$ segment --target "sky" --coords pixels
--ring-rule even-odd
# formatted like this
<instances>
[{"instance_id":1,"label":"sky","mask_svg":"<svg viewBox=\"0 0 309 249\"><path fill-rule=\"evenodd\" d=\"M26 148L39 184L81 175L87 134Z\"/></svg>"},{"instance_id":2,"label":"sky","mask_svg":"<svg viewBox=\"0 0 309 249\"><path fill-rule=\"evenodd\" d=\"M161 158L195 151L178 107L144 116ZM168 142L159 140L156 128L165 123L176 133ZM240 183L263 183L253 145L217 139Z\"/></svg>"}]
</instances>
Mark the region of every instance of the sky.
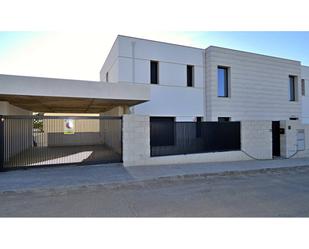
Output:
<instances>
[{"instance_id":1,"label":"sky","mask_svg":"<svg viewBox=\"0 0 309 249\"><path fill-rule=\"evenodd\" d=\"M99 80L99 72L118 33L116 32L57 32L0 32L0 74L8 74L72 79L91 80ZM206 48L211 45L258 53L301 61L303 65L309 65L309 32L201 32L135 32L120 33L120 34L131 36L203 48Z\"/></svg>"}]
</instances>

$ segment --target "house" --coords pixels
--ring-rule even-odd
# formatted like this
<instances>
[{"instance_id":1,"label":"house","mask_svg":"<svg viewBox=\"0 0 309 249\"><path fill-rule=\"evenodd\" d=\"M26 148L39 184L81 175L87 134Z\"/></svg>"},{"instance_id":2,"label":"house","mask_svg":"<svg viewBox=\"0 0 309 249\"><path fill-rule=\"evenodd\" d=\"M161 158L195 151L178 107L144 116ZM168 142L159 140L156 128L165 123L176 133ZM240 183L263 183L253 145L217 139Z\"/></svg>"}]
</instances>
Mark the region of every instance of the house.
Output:
<instances>
[{"instance_id":1,"label":"house","mask_svg":"<svg viewBox=\"0 0 309 249\"><path fill-rule=\"evenodd\" d=\"M143 84L150 85L151 91L150 101L131 108L132 113L144 115L168 117L175 117L175 121L193 121L200 117L206 121L229 120L285 120L296 119L303 120L304 115L309 117L305 107L309 103L305 101L309 95L304 89L309 87L305 82L309 80L309 67L301 66L301 62L292 60L211 46L206 49L202 49L155 41L123 36L118 36L100 72L101 81L107 81L111 83L126 83ZM307 93L307 97L301 95L305 92ZM220 85L218 85L218 75L220 79ZM292 89L289 84L293 84Z\"/></svg>"},{"instance_id":2,"label":"house","mask_svg":"<svg viewBox=\"0 0 309 249\"><path fill-rule=\"evenodd\" d=\"M0 162L8 167L24 165L30 166L84 162L107 162L122 161L125 166L173 163L262 159L300 157L309 156L309 67L303 66L299 61L211 46L205 49L118 35L100 72L100 81L86 81L5 75L0 75L0 112L3 116L2 127L0 122L0 151L3 151ZM36 134L32 131L37 120L43 124ZM33 116L34 111L43 115ZM87 113L95 116L84 117Z\"/></svg>"}]
</instances>

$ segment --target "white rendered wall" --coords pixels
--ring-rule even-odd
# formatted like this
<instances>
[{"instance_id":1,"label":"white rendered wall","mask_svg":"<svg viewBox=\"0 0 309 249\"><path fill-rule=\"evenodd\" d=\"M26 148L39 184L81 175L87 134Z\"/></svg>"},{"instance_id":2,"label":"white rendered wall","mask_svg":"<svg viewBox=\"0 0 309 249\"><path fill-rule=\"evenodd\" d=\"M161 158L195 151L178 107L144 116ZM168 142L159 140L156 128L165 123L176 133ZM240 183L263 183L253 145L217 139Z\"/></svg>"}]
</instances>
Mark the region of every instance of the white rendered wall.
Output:
<instances>
[{"instance_id":1,"label":"white rendered wall","mask_svg":"<svg viewBox=\"0 0 309 249\"><path fill-rule=\"evenodd\" d=\"M159 86L151 86L151 101L138 105L134 107L134 113L137 114L155 116L172 116L177 117L177 121L193 121L196 116L203 116L203 93L201 90L194 88L189 88L175 87L163 86L157 85Z\"/></svg>"},{"instance_id":2,"label":"white rendered wall","mask_svg":"<svg viewBox=\"0 0 309 249\"><path fill-rule=\"evenodd\" d=\"M151 88L151 97L149 102L135 106L132 110L135 114L144 114L152 116L173 116L183 120L193 120L198 116L204 116L204 78L203 64L204 50L196 48L189 47L141 39L122 36L117 36L118 63L119 83L132 82L138 84L148 84ZM154 60L159 62L159 85L150 85L150 60ZM194 87L187 87L187 82L186 69L187 65L194 65ZM107 68L108 62L103 67L103 72Z\"/></svg>"},{"instance_id":3,"label":"white rendered wall","mask_svg":"<svg viewBox=\"0 0 309 249\"><path fill-rule=\"evenodd\" d=\"M118 56L119 52L118 47L118 39L116 39L108 55L100 72L100 81L105 82L106 82L106 74L108 71L108 76L109 80L108 81L113 83L118 82L118 75L119 77L118 71L119 73L118 64Z\"/></svg>"},{"instance_id":4,"label":"white rendered wall","mask_svg":"<svg viewBox=\"0 0 309 249\"><path fill-rule=\"evenodd\" d=\"M209 47L206 51L206 116L208 121L216 121L218 117L230 117L234 120L288 120L292 115L301 118L301 106L300 89L301 71L300 62L261 55L216 47ZM228 98L217 97L217 66L223 66L230 67L230 84L231 92ZM298 101L294 102L289 102L289 75L294 75L298 77L298 97Z\"/></svg>"},{"instance_id":5,"label":"white rendered wall","mask_svg":"<svg viewBox=\"0 0 309 249\"><path fill-rule=\"evenodd\" d=\"M304 78L305 82L305 96L302 96L302 120L304 124L309 124L309 67L307 66L302 66L301 69L301 75L303 80Z\"/></svg>"}]
</instances>

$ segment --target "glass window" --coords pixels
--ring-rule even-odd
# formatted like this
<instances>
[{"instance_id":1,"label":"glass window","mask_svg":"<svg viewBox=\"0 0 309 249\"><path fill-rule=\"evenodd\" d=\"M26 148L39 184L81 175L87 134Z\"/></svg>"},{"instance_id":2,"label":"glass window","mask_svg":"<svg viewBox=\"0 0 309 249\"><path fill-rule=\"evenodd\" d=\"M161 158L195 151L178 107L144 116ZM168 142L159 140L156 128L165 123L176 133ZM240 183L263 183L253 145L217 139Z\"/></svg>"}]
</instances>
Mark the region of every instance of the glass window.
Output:
<instances>
[{"instance_id":1,"label":"glass window","mask_svg":"<svg viewBox=\"0 0 309 249\"><path fill-rule=\"evenodd\" d=\"M305 96L305 80L303 79L302 78L301 85L302 96Z\"/></svg>"},{"instance_id":2,"label":"glass window","mask_svg":"<svg viewBox=\"0 0 309 249\"><path fill-rule=\"evenodd\" d=\"M226 67L220 67L219 65L218 70L218 97L228 97L229 93L228 92L228 80L229 82L228 75L228 68Z\"/></svg>"},{"instance_id":3,"label":"glass window","mask_svg":"<svg viewBox=\"0 0 309 249\"><path fill-rule=\"evenodd\" d=\"M194 66L190 65L187 65L187 86L189 87L193 87L194 83Z\"/></svg>"},{"instance_id":4,"label":"glass window","mask_svg":"<svg viewBox=\"0 0 309 249\"><path fill-rule=\"evenodd\" d=\"M150 72L151 76L150 74L151 80L151 84L158 84L158 62L156 61L151 61L150 64L150 68L151 74Z\"/></svg>"},{"instance_id":5,"label":"glass window","mask_svg":"<svg viewBox=\"0 0 309 249\"><path fill-rule=\"evenodd\" d=\"M290 101L296 101L295 88L296 87L295 84L295 76L289 76L289 95Z\"/></svg>"}]
</instances>

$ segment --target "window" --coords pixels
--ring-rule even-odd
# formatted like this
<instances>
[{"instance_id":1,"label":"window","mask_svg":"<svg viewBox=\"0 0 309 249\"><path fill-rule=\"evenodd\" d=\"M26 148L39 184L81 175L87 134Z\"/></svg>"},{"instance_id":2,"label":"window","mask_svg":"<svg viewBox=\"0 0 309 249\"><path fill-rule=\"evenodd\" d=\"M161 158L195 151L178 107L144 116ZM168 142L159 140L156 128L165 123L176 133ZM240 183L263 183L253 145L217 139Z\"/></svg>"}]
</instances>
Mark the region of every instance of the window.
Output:
<instances>
[{"instance_id":1,"label":"window","mask_svg":"<svg viewBox=\"0 0 309 249\"><path fill-rule=\"evenodd\" d=\"M190 65L187 65L187 86L189 87L193 87L194 85L194 66Z\"/></svg>"},{"instance_id":2,"label":"window","mask_svg":"<svg viewBox=\"0 0 309 249\"><path fill-rule=\"evenodd\" d=\"M305 150L305 133L303 129L301 130L297 130L297 151L301 151Z\"/></svg>"},{"instance_id":3,"label":"window","mask_svg":"<svg viewBox=\"0 0 309 249\"><path fill-rule=\"evenodd\" d=\"M296 101L296 77L294 76L289 76L289 97L290 101Z\"/></svg>"},{"instance_id":4,"label":"window","mask_svg":"<svg viewBox=\"0 0 309 249\"><path fill-rule=\"evenodd\" d=\"M298 118L296 117L290 117L289 120L298 120Z\"/></svg>"},{"instance_id":5,"label":"window","mask_svg":"<svg viewBox=\"0 0 309 249\"><path fill-rule=\"evenodd\" d=\"M305 81L306 80L302 79L301 84L301 88L302 96L305 96Z\"/></svg>"},{"instance_id":6,"label":"window","mask_svg":"<svg viewBox=\"0 0 309 249\"><path fill-rule=\"evenodd\" d=\"M228 68L226 67L218 66L218 97L228 97L229 95L228 89L229 89Z\"/></svg>"},{"instance_id":7,"label":"window","mask_svg":"<svg viewBox=\"0 0 309 249\"><path fill-rule=\"evenodd\" d=\"M109 82L109 75L107 71L105 77L106 75L106 82Z\"/></svg>"},{"instance_id":8,"label":"window","mask_svg":"<svg viewBox=\"0 0 309 249\"><path fill-rule=\"evenodd\" d=\"M230 117L218 117L218 122L228 122L232 119Z\"/></svg>"},{"instance_id":9,"label":"window","mask_svg":"<svg viewBox=\"0 0 309 249\"><path fill-rule=\"evenodd\" d=\"M151 61L150 64L150 75L151 73L150 78L151 78L150 80L151 84L158 84L158 62L156 61Z\"/></svg>"}]
</instances>

